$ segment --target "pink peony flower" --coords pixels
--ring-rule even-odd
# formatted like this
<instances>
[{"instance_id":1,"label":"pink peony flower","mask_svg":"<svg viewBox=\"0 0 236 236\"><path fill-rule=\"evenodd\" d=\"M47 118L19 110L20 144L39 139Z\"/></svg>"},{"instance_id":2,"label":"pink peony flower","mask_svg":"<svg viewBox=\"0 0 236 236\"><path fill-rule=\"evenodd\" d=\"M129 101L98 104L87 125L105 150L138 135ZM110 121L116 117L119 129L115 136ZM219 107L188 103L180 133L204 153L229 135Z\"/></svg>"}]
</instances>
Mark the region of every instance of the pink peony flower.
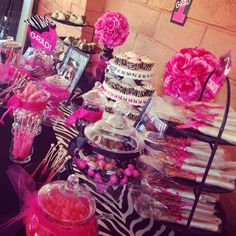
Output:
<instances>
[{"instance_id":1,"label":"pink peony flower","mask_svg":"<svg viewBox=\"0 0 236 236\"><path fill-rule=\"evenodd\" d=\"M212 68L207 62L207 61L198 57L196 57L192 59L190 64L188 68L185 69L185 74L190 77L197 77L202 75L209 74L211 72Z\"/></svg>"},{"instance_id":2,"label":"pink peony flower","mask_svg":"<svg viewBox=\"0 0 236 236\"><path fill-rule=\"evenodd\" d=\"M167 65L167 70L172 72L177 75L181 75L183 74L183 70L188 67L189 64L191 59L191 55L190 54L186 54L176 53L171 59Z\"/></svg>"},{"instance_id":3,"label":"pink peony flower","mask_svg":"<svg viewBox=\"0 0 236 236\"><path fill-rule=\"evenodd\" d=\"M164 82L164 87L165 93L171 96L182 100L187 101L197 100L200 94L204 84L208 76L219 64L219 62L213 54L205 50L206 49L195 47L197 48L184 48L182 49L174 55L172 57L166 64L166 71L163 78ZM206 92L206 96L202 98L206 100L213 99Z\"/></svg>"},{"instance_id":4,"label":"pink peony flower","mask_svg":"<svg viewBox=\"0 0 236 236\"><path fill-rule=\"evenodd\" d=\"M108 48L112 49L115 47L123 44L127 38L129 33L129 28L127 20L121 13L117 12L107 12L100 17L95 24L95 37L99 42L100 43L107 46Z\"/></svg>"}]
</instances>

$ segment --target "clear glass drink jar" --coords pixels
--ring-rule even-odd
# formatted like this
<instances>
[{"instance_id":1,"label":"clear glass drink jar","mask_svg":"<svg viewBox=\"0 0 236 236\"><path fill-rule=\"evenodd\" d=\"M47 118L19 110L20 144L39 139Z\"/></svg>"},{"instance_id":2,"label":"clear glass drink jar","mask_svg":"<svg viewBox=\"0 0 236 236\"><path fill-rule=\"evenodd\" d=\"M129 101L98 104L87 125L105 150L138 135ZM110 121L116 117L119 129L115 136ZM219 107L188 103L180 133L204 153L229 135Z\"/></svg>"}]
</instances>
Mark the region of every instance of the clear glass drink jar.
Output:
<instances>
[{"instance_id":1,"label":"clear glass drink jar","mask_svg":"<svg viewBox=\"0 0 236 236\"><path fill-rule=\"evenodd\" d=\"M80 236L98 236L98 228L95 213L96 208L94 199L88 191L84 187L80 186L76 180L77 176L75 175L70 175L67 181L56 181L45 185L38 191L36 202L32 208L32 214L28 216L25 222L27 236Z\"/></svg>"}]
</instances>

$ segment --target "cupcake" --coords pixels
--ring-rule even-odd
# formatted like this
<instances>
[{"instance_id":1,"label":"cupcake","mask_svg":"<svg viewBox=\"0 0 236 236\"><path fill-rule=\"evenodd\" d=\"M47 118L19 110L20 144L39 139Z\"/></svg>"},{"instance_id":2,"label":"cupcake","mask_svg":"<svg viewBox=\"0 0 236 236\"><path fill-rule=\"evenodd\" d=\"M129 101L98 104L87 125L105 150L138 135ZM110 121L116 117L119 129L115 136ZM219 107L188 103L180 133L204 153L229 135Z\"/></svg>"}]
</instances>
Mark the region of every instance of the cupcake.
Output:
<instances>
[{"instance_id":1,"label":"cupcake","mask_svg":"<svg viewBox=\"0 0 236 236\"><path fill-rule=\"evenodd\" d=\"M127 61L127 65L128 69L134 70L138 70L141 66L141 64L142 64L140 60L136 59L128 59Z\"/></svg>"},{"instance_id":2,"label":"cupcake","mask_svg":"<svg viewBox=\"0 0 236 236\"><path fill-rule=\"evenodd\" d=\"M135 121L138 117L140 113L140 112L136 110L132 110L128 115L128 118L131 120Z\"/></svg>"},{"instance_id":3,"label":"cupcake","mask_svg":"<svg viewBox=\"0 0 236 236\"><path fill-rule=\"evenodd\" d=\"M140 57L137 53L133 51L128 51L130 52L125 52L124 55L129 59L140 59Z\"/></svg>"},{"instance_id":4,"label":"cupcake","mask_svg":"<svg viewBox=\"0 0 236 236\"><path fill-rule=\"evenodd\" d=\"M146 71L150 71L153 67L155 63L156 62L152 61L149 57L145 57L147 58L142 58L141 61L142 65L141 66L142 69Z\"/></svg>"},{"instance_id":5,"label":"cupcake","mask_svg":"<svg viewBox=\"0 0 236 236\"><path fill-rule=\"evenodd\" d=\"M133 87L129 84L123 82L122 84L122 88L120 90L121 93L128 95L130 95L132 92Z\"/></svg>"},{"instance_id":6,"label":"cupcake","mask_svg":"<svg viewBox=\"0 0 236 236\"><path fill-rule=\"evenodd\" d=\"M72 43L75 39L75 37L71 36L67 37L66 37L63 42L66 44L71 45L69 44L73 44Z\"/></svg>"},{"instance_id":7,"label":"cupcake","mask_svg":"<svg viewBox=\"0 0 236 236\"><path fill-rule=\"evenodd\" d=\"M109 84L113 89L118 90L118 87L120 87L119 83L120 82L115 79L110 79L108 84Z\"/></svg>"},{"instance_id":8,"label":"cupcake","mask_svg":"<svg viewBox=\"0 0 236 236\"><path fill-rule=\"evenodd\" d=\"M66 15L64 13L60 12L61 13L58 13L57 19L60 20L66 20Z\"/></svg>"},{"instance_id":9,"label":"cupcake","mask_svg":"<svg viewBox=\"0 0 236 236\"><path fill-rule=\"evenodd\" d=\"M145 89L141 86L135 86L133 89L133 95L139 97L144 97L145 95Z\"/></svg>"},{"instance_id":10,"label":"cupcake","mask_svg":"<svg viewBox=\"0 0 236 236\"><path fill-rule=\"evenodd\" d=\"M112 101L110 101L106 103L105 106L105 111L111 114L113 114L113 109L112 109L114 102Z\"/></svg>"},{"instance_id":11,"label":"cupcake","mask_svg":"<svg viewBox=\"0 0 236 236\"><path fill-rule=\"evenodd\" d=\"M91 43L89 43L89 44L91 51L95 49L96 44L93 42Z\"/></svg>"},{"instance_id":12,"label":"cupcake","mask_svg":"<svg viewBox=\"0 0 236 236\"><path fill-rule=\"evenodd\" d=\"M71 14L68 12L66 12L64 13L67 21L69 21Z\"/></svg>"},{"instance_id":13,"label":"cupcake","mask_svg":"<svg viewBox=\"0 0 236 236\"><path fill-rule=\"evenodd\" d=\"M145 96L152 96L152 95L155 91L155 89L153 85L151 83L147 82L143 82L142 85L142 86L145 90Z\"/></svg>"},{"instance_id":14,"label":"cupcake","mask_svg":"<svg viewBox=\"0 0 236 236\"><path fill-rule=\"evenodd\" d=\"M115 56L114 62L118 65L126 65L127 57L122 53L120 53L116 55Z\"/></svg>"},{"instance_id":15,"label":"cupcake","mask_svg":"<svg viewBox=\"0 0 236 236\"><path fill-rule=\"evenodd\" d=\"M57 19L58 15L59 12L53 12L51 15L52 18Z\"/></svg>"},{"instance_id":16,"label":"cupcake","mask_svg":"<svg viewBox=\"0 0 236 236\"><path fill-rule=\"evenodd\" d=\"M75 22L77 18L76 15L72 14L70 14L69 19L70 22L74 23Z\"/></svg>"},{"instance_id":17,"label":"cupcake","mask_svg":"<svg viewBox=\"0 0 236 236\"><path fill-rule=\"evenodd\" d=\"M84 25L86 20L85 16L78 16L75 22L73 23L80 25Z\"/></svg>"},{"instance_id":18,"label":"cupcake","mask_svg":"<svg viewBox=\"0 0 236 236\"><path fill-rule=\"evenodd\" d=\"M79 49L84 51L88 51L88 47L89 48L87 43L85 42L87 41L84 41L80 43L78 47Z\"/></svg>"}]
</instances>

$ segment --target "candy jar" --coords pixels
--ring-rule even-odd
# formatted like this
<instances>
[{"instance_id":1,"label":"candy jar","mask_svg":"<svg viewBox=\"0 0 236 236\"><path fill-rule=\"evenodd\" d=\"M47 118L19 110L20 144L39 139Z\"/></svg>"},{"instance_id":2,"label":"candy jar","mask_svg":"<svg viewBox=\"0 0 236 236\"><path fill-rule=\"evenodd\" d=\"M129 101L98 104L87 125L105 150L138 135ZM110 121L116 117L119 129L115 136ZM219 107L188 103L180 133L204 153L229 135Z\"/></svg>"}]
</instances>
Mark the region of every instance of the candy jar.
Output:
<instances>
[{"instance_id":1,"label":"candy jar","mask_svg":"<svg viewBox=\"0 0 236 236\"><path fill-rule=\"evenodd\" d=\"M74 160L79 169L90 177L94 179L96 183L108 184L108 186L119 185L124 185L139 178L139 172L137 168L137 159L142 151L144 146L143 144L143 140L134 127L130 126L125 115L129 114L129 104L122 102L115 102L113 107L114 115L110 115L107 119L103 119L87 126L84 131L86 142L83 147L76 151Z\"/></svg>"},{"instance_id":2,"label":"candy jar","mask_svg":"<svg viewBox=\"0 0 236 236\"><path fill-rule=\"evenodd\" d=\"M11 161L12 161L19 164L24 164L29 162L33 153L33 144L35 137L41 133L41 130L40 119L37 119L37 117L33 117L35 118L29 118L32 120L28 121L24 121L26 120L23 121L28 123L27 124L22 122L23 123L15 123L15 121L12 125L12 138L10 148L10 157Z\"/></svg>"},{"instance_id":3,"label":"candy jar","mask_svg":"<svg viewBox=\"0 0 236 236\"><path fill-rule=\"evenodd\" d=\"M92 90L82 95L83 101L83 103L81 107L74 112L71 116L67 118L66 123L69 126L75 123L77 129L82 136L83 132L83 131L86 125L93 123L101 119L102 117L104 108L107 101L105 97L102 94L99 88L100 88L101 83L97 82Z\"/></svg>"},{"instance_id":4,"label":"candy jar","mask_svg":"<svg viewBox=\"0 0 236 236\"><path fill-rule=\"evenodd\" d=\"M95 212L96 208L94 199L91 195L85 188L78 184L78 175L70 175L67 181L56 181L45 185L39 190L34 204L32 204L32 211L25 220L26 230L27 236L33 236L37 235L42 236L75 236L79 235L86 236L98 236L98 227Z\"/></svg>"}]
</instances>

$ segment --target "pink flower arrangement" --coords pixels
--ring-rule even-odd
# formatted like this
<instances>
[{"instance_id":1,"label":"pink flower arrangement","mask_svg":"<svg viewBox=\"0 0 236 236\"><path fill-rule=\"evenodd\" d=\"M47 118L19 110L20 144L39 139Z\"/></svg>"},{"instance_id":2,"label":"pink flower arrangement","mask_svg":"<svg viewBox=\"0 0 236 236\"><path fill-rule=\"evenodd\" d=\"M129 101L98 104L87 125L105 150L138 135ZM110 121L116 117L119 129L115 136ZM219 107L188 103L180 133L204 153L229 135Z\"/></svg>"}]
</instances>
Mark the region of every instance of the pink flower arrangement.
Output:
<instances>
[{"instance_id":1,"label":"pink flower arrangement","mask_svg":"<svg viewBox=\"0 0 236 236\"><path fill-rule=\"evenodd\" d=\"M100 17L95 24L95 37L99 42L100 43L106 46L111 49L115 47L123 44L127 38L129 33L129 28L127 20L121 13L117 12L107 12Z\"/></svg>"},{"instance_id":2,"label":"pink flower arrangement","mask_svg":"<svg viewBox=\"0 0 236 236\"><path fill-rule=\"evenodd\" d=\"M213 54L209 52L202 48L197 47L195 48L186 48L182 49L178 52L167 62L166 67L166 71L164 75L164 89L167 94L173 97L186 101L190 101L197 100L202 90L204 83L209 75L219 64L219 62ZM214 98L206 91L206 93L204 93L203 100L210 100Z\"/></svg>"}]
</instances>

